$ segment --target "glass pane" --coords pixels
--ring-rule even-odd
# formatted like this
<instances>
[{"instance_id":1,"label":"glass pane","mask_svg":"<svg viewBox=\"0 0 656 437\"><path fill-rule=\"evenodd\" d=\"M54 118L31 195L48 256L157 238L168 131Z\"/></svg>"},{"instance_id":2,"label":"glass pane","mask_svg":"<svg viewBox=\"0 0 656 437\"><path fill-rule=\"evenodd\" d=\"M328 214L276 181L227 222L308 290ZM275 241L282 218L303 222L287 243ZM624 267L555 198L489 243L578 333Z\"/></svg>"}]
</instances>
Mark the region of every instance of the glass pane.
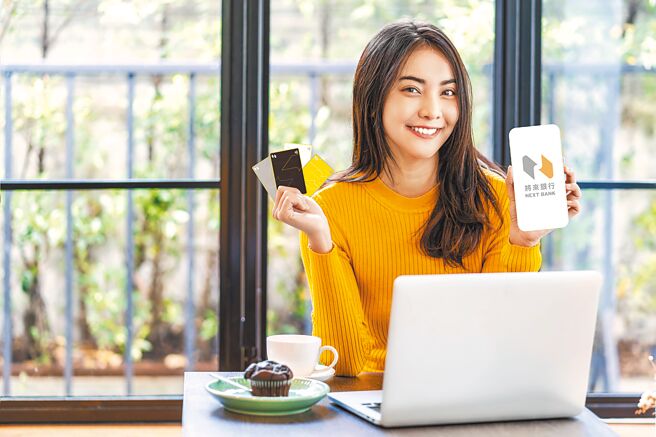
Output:
<instances>
[{"instance_id":1,"label":"glass pane","mask_svg":"<svg viewBox=\"0 0 656 437\"><path fill-rule=\"evenodd\" d=\"M653 36L656 23L656 6L651 2L635 2L624 0L579 3L544 0L543 5L543 123L557 123L561 129L565 160L577 173L579 180L592 179L630 180L651 179L656 175L652 165L653 146L656 142L656 61ZM603 272L605 279L597 325L590 391L641 392L651 387L653 374L647 359L649 354L656 355L656 292L653 288L655 193L647 190L615 191L585 190L583 213L564 230L554 233L544 248L546 269L571 269L590 268Z\"/></svg>"},{"instance_id":2,"label":"glass pane","mask_svg":"<svg viewBox=\"0 0 656 437\"><path fill-rule=\"evenodd\" d=\"M565 159L576 171L580 179L636 179L656 177L656 171L652 164L653 146L656 142L656 54L654 32L656 25L656 5L652 2L637 2L626 0L617 0L586 2L568 2L545 0L543 10L543 100L542 123L557 123L561 129Z\"/></svg>"},{"instance_id":3,"label":"glass pane","mask_svg":"<svg viewBox=\"0 0 656 437\"><path fill-rule=\"evenodd\" d=\"M177 62L209 62L220 58L220 24L221 2L202 0L169 0L161 2L129 2L106 0L83 3L67 0L44 2L14 2L12 9L13 14L3 14L3 26L7 27L0 44L3 64L29 64L42 59L65 64L91 63L96 64L157 63L162 60ZM47 45L43 41L44 24L47 18L48 24Z\"/></svg>"},{"instance_id":4,"label":"glass pane","mask_svg":"<svg viewBox=\"0 0 656 437\"><path fill-rule=\"evenodd\" d=\"M64 369L68 364L72 367L71 395L126 395L125 352L127 346L126 299L127 227L128 195L125 191L74 191L71 196L72 232L72 318L67 317L66 192L14 192L11 201L13 240L11 246L12 356L11 395L67 395ZM133 210L133 276L132 355L133 364L132 395L182 393L182 374L185 369L208 370L217 368L218 242L218 189L189 192L182 190L134 190L132 194ZM72 362L67 359L67 328L72 332ZM185 347L189 340L193 346L188 351ZM193 304L189 305L189 289Z\"/></svg>"},{"instance_id":5,"label":"glass pane","mask_svg":"<svg viewBox=\"0 0 656 437\"><path fill-rule=\"evenodd\" d=\"M133 169L135 178L186 178L191 176L189 146L192 141L195 158L194 178L218 178L219 160L219 87L218 71L191 76L180 67L180 73L163 75L138 74L135 79L132 123L133 129ZM80 67L71 66L66 70L76 75L72 88L71 112L73 117L72 139L74 144L72 152L74 177L84 179L127 179L128 127L128 73L132 68L114 67L119 71L110 75L86 74ZM61 179L66 177L67 135L68 131L67 108L68 87L65 77L45 75L33 76L16 73L12 81L12 116L13 120L12 153L12 174L17 179ZM193 134L189 127L192 115L194 126ZM190 102L190 93L193 86L193 102Z\"/></svg>"},{"instance_id":6,"label":"glass pane","mask_svg":"<svg viewBox=\"0 0 656 437\"><path fill-rule=\"evenodd\" d=\"M13 2L11 12L2 17L3 27L0 37L0 57L3 71L0 129L9 134L12 143L4 143L0 155L3 179L66 179L69 162L75 179L123 179L128 177L128 130L133 127L133 160L134 178L219 179L219 175L221 2L202 0L174 0L163 2L76 2L65 0L57 2ZM11 346L13 371L2 375L11 385L10 395L125 395L128 385L125 374L126 324L127 192L118 190L72 192L73 244L73 317L66 317L66 191L19 191L13 193L8 213L9 219L1 218L2 245L11 255L9 286L0 291L0 305L11 295L11 337L7 342L3 333L0 344ZM217 369L218 242L219 206L218 190L194 190L192 200L186 190L132 190L134 214L133 271L133 366L132 395L181 393L183 369ZM66 359L67 329L73 329L72 360ZM128 116L131 73L134 77L133 119ZM73 379L67 383L64 377L66 365L72 366ZM10 224L13 228L13 242L3 236ZM44 72L44 65L57 65L56 71ZM5 111L10 111L11 125L5 124ZM6 90L11 92L10 105L5 105ZM3 351L0 362L11 358Z\"/></svg>"},{"instance_id":7,"label":"glass pane","mask_svg":"<svg viewBox=\"0 0 656 437\"><path fill-rule=\"evenodd\" d=\"M543 250L544 261L542 270L570 270L589 269L603 272L605 279L600 300L590 382L590 391L607 392L642 392L653 385L653 371L648 360L650 354L656 356L656 259L656 192L649 190L612 191L606 190L585 190L582 205L584 213L562 230L554 232L544 243Z\"/></svg>"},{"instance_id":8,"label":"glass pane","mask_svg":"<svg viewBox=\"0 0 656 437\"><path fill-rule=\"evenodd\" d=\"M269 136L271 151L287 143L309 143L336 170L345 169L350 163L352 151L351 98L353 74L361 52L372 36L387 23L404 18L428 21L442 28L453 41L464 60L471 77L474 95L474 130L476 143L481 151L489 156L491 152L492 84L494 40L494 2L490 0L443 0L431 2L400 1L338 1L329 3L282 0L271 3L271 68ZM268 288L268 332L273 333L307 333L311 332L309 294L298 248L298 232L272 219L269 223Z\"/></svg>"},{"instance_id":9,"label":"glass pane","mask_svg":"<svg viewBox=\"0 0 656 437\"><path fill-rule=\"evenodd\" d=\"M72 154L74 176L80 178L119 179L127 177L128 125L133 122L134 176L144 178L218 178L219 116L220 3L206 0L174 0L160 3L100 1L88 5L68 1L51 3L47 16L43 6L16 1L14 12L3 19L3 31L0 37L0 55L5 73L11 74L12 95L10 108L5 108L3 87L2 109L12 112L12 176L16 178L60 179L66 177L67 135L71 135L74 143ZM46 46L33 32L44 28L46 18L56 32ZM133 118L128 117L128 74L135 74ZM71 110L74 121L73 128L69 130L67 114L69 91L66 78L73 76ZM192 141L195 152L195 167L191 174L188 148ZM50 74L45 73L44 62L62 66ZM31 73L24 72L17 64L25 65ZM193 137L190 126L193 111ZM191 80L190 70L197 71Z\"/></svg>"}]
</instances>

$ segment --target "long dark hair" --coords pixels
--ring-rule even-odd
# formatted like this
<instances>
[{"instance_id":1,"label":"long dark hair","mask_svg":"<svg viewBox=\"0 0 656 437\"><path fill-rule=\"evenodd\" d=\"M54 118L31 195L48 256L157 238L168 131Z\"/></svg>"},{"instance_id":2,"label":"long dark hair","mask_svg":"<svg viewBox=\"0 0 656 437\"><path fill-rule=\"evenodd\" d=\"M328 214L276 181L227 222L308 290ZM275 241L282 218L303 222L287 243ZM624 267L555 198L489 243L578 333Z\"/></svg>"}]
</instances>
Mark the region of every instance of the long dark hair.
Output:
<instances>
[{"instance_id":1,"label":"long dark hair","mask_svg":"<svg viewBox=\"0 0 656 437\"><path fill-rule=\"evenodd\" d=\"M386 162L394 160L383 130L383 107L388 94L409 55L419 47L428 46L442 53L448 61L455 76L458 100L459 117L452 133L439 150L437 180L439 194L436 204L423 228L421 247L430 257L441 258L450 266L463 265L463 257L472 252L479 244L485 227L491 224L486 212L485 202L489 202L501 219L501 212L493 190L481 166L487 167L503 175L502 170L478 151L474 145L472 129L472 93L470 79L463 62L453 44L444 33L433 25L425 23L404 21L387 25L367 44L361 56L355 73L353 89L353 129L354 143L352 165L335 179L348 182L362 182L374 180L384 171Z\"/></svg>"}]
</instances>

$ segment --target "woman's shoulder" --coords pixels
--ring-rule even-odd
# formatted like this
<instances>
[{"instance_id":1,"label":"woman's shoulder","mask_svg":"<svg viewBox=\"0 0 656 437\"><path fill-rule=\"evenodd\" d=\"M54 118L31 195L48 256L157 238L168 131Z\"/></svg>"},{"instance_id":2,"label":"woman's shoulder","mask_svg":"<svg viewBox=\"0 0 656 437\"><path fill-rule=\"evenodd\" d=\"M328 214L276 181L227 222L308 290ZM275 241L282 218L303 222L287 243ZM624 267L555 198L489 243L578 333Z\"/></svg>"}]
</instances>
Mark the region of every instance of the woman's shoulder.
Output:
<instances>
[{"instance_id":1,"label":"woman's shoulder","mask_svg":"<svg viewBox=\"0 0 656 437\"><path fill-rule=\"evenodd\" d=\"M482 170L486 178L496 197L497 201L504 202L507 197L508 197L506 183L505 179L505 175L495 170L486 167L482 167Z\"/></svg>"},{"instance_id":2,"label":"woman's shoulder","mask_svg":"<svg viewBox=\"0 0 656 437\"><path fill-rule=\"evenodd\" d=\"M312 195L312 198L321 205L325 204L329 204L337 201L342 202L356 198L361 191L361 183L356 182L338 181L331 181Z\"/></svg>"},{"instance_id":3,"label":"woman's shoulder","mask_svg":"<svg viewBox=\"0 0 656 437\"><path fill-rule=\"evenodd\" d=\"M505 186L505 175L498 171L497 170L482 166L481 168L489 183L495 187L495 188L501 186L501 185Z\"/></svg>"}]
</instances>

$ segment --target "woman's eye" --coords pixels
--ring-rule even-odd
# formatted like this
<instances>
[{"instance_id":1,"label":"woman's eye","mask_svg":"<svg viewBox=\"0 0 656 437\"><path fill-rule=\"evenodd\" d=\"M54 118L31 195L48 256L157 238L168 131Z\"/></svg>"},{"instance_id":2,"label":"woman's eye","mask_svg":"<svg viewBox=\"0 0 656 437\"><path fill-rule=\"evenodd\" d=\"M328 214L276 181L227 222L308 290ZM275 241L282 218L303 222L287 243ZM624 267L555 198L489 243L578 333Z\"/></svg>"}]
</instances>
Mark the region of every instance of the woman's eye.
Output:
<instances>
[{"instance_id":1,"label":"woman's eye","mask_svg":"<svg viewBox=\"0 0 656 437\"><path fill-rule=\"evenodd\" d=\"M404 89L404 91L415 94L415 93L419 93L419 90L415 87L408 87Z\"/></svg>"},{"instance_id":2,"label":"woman's eye","mask_svg":"<svg viewBox=\"0 0 656 437\"><path fill-rule=\"evenodd\" d=\"M455 96L456 94L454 90L449 89L444 91L444 94L448 96Z\"/></svg>"}]
</instances>

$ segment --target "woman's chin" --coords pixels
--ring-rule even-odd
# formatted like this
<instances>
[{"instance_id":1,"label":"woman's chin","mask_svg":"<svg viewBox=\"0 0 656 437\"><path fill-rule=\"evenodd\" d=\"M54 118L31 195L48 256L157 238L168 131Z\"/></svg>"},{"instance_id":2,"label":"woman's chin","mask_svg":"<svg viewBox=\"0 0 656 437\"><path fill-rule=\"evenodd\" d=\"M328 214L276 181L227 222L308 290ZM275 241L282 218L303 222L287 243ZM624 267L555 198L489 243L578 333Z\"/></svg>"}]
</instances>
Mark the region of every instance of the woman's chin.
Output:
<instances>
[{"instance_id":1,"label":"woman's chin","mask_svg":"<svg viewBox=\"0 0 656 437\"><path fill-rule=\"evenodd\" d=\"M439 151L440 147L434 145L429 147L417 148L411 151L409 151L408 156L412 158L412 159L421 160L435 159Z\"/></svg>"},{"instance_id":2,"label":"woman's chin","mask_svg":"<svg viewBox=\"0 0 656 437\"><path fill-rule=\"evenodd\" d=\"M407 160L410 161L420 162L423 161L433 160L437 159L437 156L439 149L436 149L432 151L425 151L410 153L406 154Z\"/></svg>"}]
</instances>

